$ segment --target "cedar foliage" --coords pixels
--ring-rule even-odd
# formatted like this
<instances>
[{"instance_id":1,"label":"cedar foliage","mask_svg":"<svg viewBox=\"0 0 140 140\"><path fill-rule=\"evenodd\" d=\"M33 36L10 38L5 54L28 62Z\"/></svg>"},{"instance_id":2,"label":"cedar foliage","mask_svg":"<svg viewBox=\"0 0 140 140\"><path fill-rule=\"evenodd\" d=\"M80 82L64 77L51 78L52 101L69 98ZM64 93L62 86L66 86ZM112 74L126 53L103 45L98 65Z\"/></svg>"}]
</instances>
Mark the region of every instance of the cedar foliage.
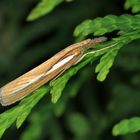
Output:
<instances>
[{"instance_id":1,"label":"cedar foliage","mask_svg":"<svg viewBox=\"0 0 140 140\"><path fill-rule=\"evenodd\" d=\"M0 122L0 136L5 139L36 140L45 140L43 139L57 140L74 139L78 140L97 139L101 140L106 139L114 139L115 136L122 135L115 139L135 140L139 140L139 133L134 133L140 131L140 119L139 115L140 103L139 101L140 97L139 91L140 75L139 55L140 51L139 43L140 35L140 0L127 0L123 3L116 1L86 0L75 0L71 1L57 0L23 1L15 0L13 1L8 0L0 2L0 29L1 33L0 44L0 66L1 86L18 76L44 61L69 44L82 40L89 37L104 36L109 36L109 40L102 44L94 47L87 52L92 52L96 50L101 50L96 53L88 55L79 63L68 70L58 78L53 80L48 84L43 86L15 105L5 108L1 107ZM17 128L22 127L21 131L16 131L12 126L16 123ZM11 130L4 132L10 127ZM121 4L121 9L119 9Z\"/></svg>"}]
</instances>

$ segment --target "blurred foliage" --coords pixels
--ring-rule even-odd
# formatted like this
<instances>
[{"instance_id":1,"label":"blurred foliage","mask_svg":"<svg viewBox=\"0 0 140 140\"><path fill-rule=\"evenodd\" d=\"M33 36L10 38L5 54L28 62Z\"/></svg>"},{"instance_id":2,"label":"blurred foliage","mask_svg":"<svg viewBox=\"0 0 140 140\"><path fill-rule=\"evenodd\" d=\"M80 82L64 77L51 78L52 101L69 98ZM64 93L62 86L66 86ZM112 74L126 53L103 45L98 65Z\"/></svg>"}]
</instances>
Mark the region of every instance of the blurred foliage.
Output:
<instances>
[{"instance_id":1,"label":"blurred foliage","mask_svg":"<svg viewBox=\"0 0 140 140\"><path fill-rule=\"evenodd\" d=\"M124 3L124 8L127 9L128 9L132 8L132 12L135 13L139 12L140 10L140 1L138 0L126 0L125 5Z\"/></svg>"},{"instance_id":2,"label":"blurred foliage","mask_svg":"<svg viewBox=\"0 0 140 140\"><path fill-rule=\"evenodd\" d=\"M140 118L138 117L133 117L135 118L127 119L123 120L113 128L113 135L121 135L119 134L123 135L128 133L132 133L136 132L140 130Z\"/></svg>"},{"instance_id":3,"label":"blurred foliage","mask_svg":"<svg viewBox=\"0 0 140 140\"><path fill-rule=\"evenodd\" d=\"M43 140L47 139L54 140L63 140L67 139L82 140L110 140L114 139L123 140L139 140L140 136L138 132L131 135L125 135L118 137L113 137L116 135L126 134L128 133L137 132L140 128L139 118L133 117L139 115L140 103L139 101L140 97L140 70L139 59L140 47L139 49L140 28L139 24L140 20L140 14L134 15L130 13L124 15L123 4L126 9L132 8L133 13L139 12L139 0L127 0L122 3L122 1L113 1L108 0L108 2L100 0L75 0L69 3L61 0L24 1L12 0L14 1L6 0L0 2L0 78L0 82L1 86L41 63L66 46L73 43L72 35L74 30L75 40L80 40L89 37L104 35L108 35L111 40L88 51L86 57L77 65L71 68L58 78L50 82L50 85L42 87L26 98L22 100L19 104L14 107L1 108L0 123L0 134L2 135L6 129L10 127L15 121L18 131L13 127L3 135L2 139L6 140L8 139L13 140L17 139L26 140ZM50 103L50 96L45 96L49 91L51 94L51 99L54 104ZM102 83L96 82L96 76L99 81L105 81ZM26 21L27 16L29 20L35 20L31 22ZM114 125L113 132L114 136L110 133ZM98 72L98 75L95 75L93 71ZM25 121L25 120L29 114L29 118ZM91 64L94 66L85 66ZM38 102L38 106L34 107ZM127 120L124 118L131 118ZM108 78L106 77L109 72ZM29 112L33 109L32 113ZM111 67L111 72L109 73Z\"/></svg>"},{"instance_id":4,"label":"blurred foliage","mask_svg":"<svg viewBox=\"0 0 140 140\"><path fill-rule=\"evenodd\" d=\"M54 1L50 0L40 0L42 1L38 3L40 4L36 5L38 6L34 8L31 13L28 17L27 19L29 20L33 20L40 17L41 16L42 16L52 11L55 7L57 5L63 1L64 0L52 0Z\"/></svg>"}]
</instances>

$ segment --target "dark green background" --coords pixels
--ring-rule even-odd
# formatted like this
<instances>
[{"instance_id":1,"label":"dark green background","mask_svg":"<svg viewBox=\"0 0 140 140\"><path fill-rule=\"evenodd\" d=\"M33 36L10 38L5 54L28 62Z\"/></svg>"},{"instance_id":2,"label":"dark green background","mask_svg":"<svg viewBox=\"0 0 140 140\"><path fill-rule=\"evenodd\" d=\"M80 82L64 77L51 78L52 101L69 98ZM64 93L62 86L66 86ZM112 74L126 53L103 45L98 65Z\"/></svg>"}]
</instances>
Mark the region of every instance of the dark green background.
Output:
<instances>
[{"instance_id":1,"label":"dark green background","mask_svg":"<svg viewBox=\"0 0 140 140\"><path fill-rule=\"evenodd\" d=\"M94 71L95 63L88 66L83 69L75 76L71 79L58 103L55 105L50 104L50 96L48 95L38 104L30 115L29 118L19 130L16 130L15 126L11 127L4 135L2 139L5 140L139 140L140 138L139 133L117 137L112 136L111 131L113 126L122 119L140 115L139 111L140 107L140 62L139 56L140 52L139 41L135 41L122 49L119 53L113 66L106 80L101 83L96 80L96 75ZM97 17L102 17L109 14L120 15L126 13L130 13L130 11L125 11L123 8L124 1L118 0L110 1L112 0L75 0L69 3L65 2L56 7L50 14L31 22L27 22L26 19L32 8L36 5L38 1L30 0L1 0L0 3L0 87L17 77L38 65L46 60L56 53L74 42L73 32L76 26L86 19L93 19ZM1 107L1 113L11 107Z\"/></svg>"}]
</instances>

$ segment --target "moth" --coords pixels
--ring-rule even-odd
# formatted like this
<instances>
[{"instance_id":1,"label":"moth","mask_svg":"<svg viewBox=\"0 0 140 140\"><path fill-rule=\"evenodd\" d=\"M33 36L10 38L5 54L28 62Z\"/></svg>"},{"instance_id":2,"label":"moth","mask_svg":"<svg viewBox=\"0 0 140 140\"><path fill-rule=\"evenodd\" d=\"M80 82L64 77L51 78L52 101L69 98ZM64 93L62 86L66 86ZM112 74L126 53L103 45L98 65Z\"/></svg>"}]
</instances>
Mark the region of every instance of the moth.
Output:
<instances>
[{"instance_id":1,"label":"moth","mask_svg":"<svg viewBox=\"0 0 140 140\"><path fill-rule=\"evenodd\" d=\"M66 70L70 68L72 66L76 64L80 61L84 54L85 50L86 50L95 45L102 42L106 41L108 39L105 37L98 37L100 38L88 39L87 39L78 43L71 45L67 47L46 61L28 72L16 79L7 84L0 89L0 103L4 106L10 105L22 99L49 81L58 76Z\"/></svg>"}]
</instances>

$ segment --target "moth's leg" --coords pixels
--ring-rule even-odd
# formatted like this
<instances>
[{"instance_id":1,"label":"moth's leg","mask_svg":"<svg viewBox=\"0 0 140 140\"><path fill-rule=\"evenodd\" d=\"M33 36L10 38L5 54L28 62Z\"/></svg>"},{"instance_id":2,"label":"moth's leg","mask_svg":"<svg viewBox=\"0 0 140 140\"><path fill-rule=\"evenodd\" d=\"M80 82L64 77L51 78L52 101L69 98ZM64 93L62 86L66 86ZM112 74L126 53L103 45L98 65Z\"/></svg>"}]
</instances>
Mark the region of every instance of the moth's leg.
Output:
<instances>
[{"instance_id":1,"label":"moth's leg","mask_svg":"<svg viewBox=\"0 0 140 140\"><path fill-rule=\"evenodd\" d=\"M86 55L87 54L82 54L84 55L81 55L73 65L75 65L79 63L81 60L82 62L82 60Z\"/></svg>"},{"instance_id":2,"label":"moth's leg","mask_svg":"<svg viewBox=\"0 0 140 140\"><path fill-rule=\"evenodd\" d=\"M60 77L66 70L65 68L64 70L63 70L55 77L50 81L53 81Z\"/></svg>"},{"instance_id":3,"label":"moth's leg","mask_svg":"<svg viewBox=\"0 0 140 140\"><path fill-rule=\"evenodd\" d=\"M81 54L81 58L80 56L79 59L73 64L75 65L81 61L85 56L92 54L94 54L101 51L111 48L118 44L119 43L115 43L115 44L109 46L101 49L89 52L82 55Z\"/></svg>"}]
</instances>

